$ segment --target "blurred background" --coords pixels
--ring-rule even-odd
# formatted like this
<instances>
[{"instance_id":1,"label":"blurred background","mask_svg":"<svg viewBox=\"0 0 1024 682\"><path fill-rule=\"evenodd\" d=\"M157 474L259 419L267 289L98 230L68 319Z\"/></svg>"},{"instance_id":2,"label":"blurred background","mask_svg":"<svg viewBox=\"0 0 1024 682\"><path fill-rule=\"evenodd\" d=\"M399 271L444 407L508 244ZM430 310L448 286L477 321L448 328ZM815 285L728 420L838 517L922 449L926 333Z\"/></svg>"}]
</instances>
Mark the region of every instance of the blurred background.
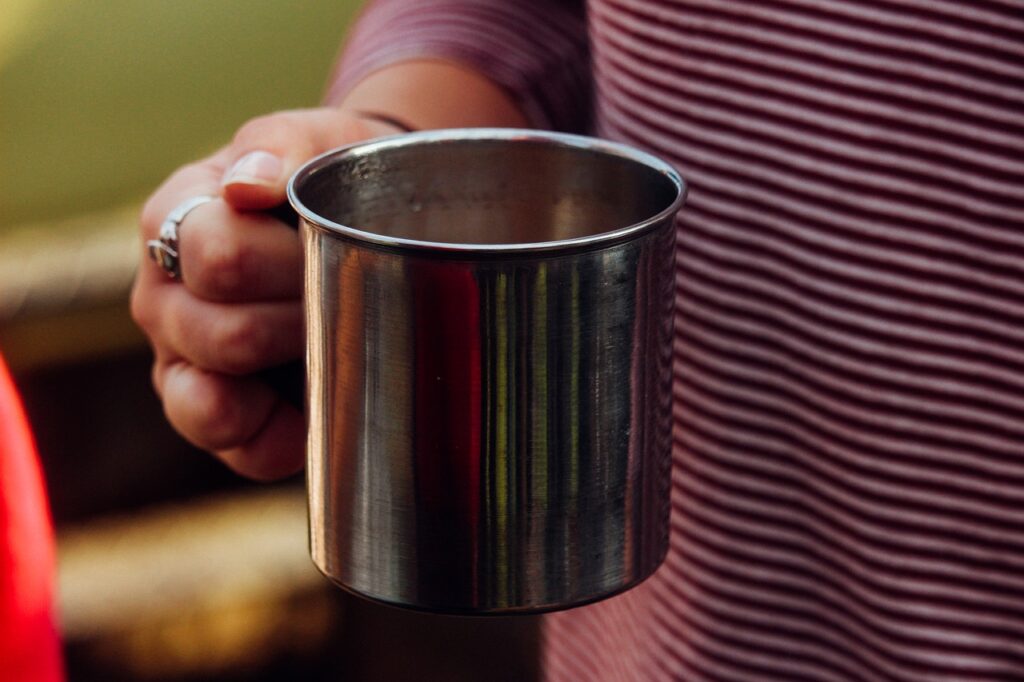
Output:
<instances>
[{"instance_id":1,"label":"blurred background","mask_svg":"<svg viewBox=\"0 0 1024 682\"><path fill-rule=\"evenodd\" d=\"M224 144L243 121L264 112L317 104L344 33L360 4L353 0L4 0L0 29L0 346L22 391L44 465L58 537L60 617L70 680L415 680L534 679L537 623L532 619L461 619L417 614L374 605L338 591L318 574L308 559L304 489L301 478L270 486L247 483L177 437L167 425L150 387L148 346L128 316L127 297L140 251L135 225L141 202L173 169Z\"/></svg>"}]
</instances>

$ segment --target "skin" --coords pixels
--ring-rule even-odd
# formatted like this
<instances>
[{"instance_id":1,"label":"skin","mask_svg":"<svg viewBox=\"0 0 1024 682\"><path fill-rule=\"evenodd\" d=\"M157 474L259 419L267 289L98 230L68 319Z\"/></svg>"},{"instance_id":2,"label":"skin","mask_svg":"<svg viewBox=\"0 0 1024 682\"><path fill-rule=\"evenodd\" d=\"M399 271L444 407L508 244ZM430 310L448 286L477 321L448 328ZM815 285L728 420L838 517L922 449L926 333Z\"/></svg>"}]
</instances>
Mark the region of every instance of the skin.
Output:
<instances>
[{"instance_id":1,"label":"skin","mask_svg":"<svg viewBox=\"0 0 1024 682\"><path fill-rule=\"evenodd\" d=\"M244 123L229 144L211 156L176 170L146 202L140 219L142 242L156 238L162 221L173 208L197 194L220 197L191 211L179 229L182 281L172 281L144 253L131 296L132 316L148 337L155 355L152 379L169 421L186 440L214 454L234 470L253 479L271 480L294 473L304 466L305 418L256 376L262 370L301 357L304 347L302 323L302 252L296 231L261 211L284 203L287 178L308 159L334 147L400 131L359 112L385 115L417 129L484 126L528 127L526 119L508 94L484 77L453 62L407 61L373 72L336 101L321 108L279 112ZM260 162L230 173L238 161L255 151Z\"/></svg>"}]
</instances>

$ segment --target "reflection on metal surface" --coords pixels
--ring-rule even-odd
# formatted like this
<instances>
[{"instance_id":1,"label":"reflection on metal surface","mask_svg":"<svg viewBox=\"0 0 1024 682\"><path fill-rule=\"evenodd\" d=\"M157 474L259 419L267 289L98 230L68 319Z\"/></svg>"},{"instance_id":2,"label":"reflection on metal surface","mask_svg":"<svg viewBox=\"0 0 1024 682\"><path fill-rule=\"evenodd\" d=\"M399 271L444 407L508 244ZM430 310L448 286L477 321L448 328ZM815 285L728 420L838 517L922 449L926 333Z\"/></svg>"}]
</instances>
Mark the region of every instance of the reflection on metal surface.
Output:
<instances>
[{"instance_id":1,"label":"reflection on metal surface","mask_svg":"<svg viewBox=\"0 0 1024 682\"><path fill-rule=\"evenodd\" d=\"M302 216L307 268L310 543L315 563L339 584L371 598L416 608L471 613L495 613L563 608L614 594L649 576L667 550L670 443L670 356L675 212L682 201L682 185L670 168L645 155L614 145L570 136L517 132L463 131L402 136L317 161L294 180L290 196Z\"/></svg>"}]
</instances>

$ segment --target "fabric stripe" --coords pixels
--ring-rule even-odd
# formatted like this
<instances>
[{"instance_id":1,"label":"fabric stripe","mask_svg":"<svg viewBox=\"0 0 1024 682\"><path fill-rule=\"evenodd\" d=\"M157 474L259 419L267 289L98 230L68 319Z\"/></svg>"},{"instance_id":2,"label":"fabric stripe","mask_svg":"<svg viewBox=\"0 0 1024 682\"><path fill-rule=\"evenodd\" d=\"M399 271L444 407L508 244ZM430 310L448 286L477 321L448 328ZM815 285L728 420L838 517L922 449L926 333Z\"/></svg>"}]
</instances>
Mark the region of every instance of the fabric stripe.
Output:
<instances>
[{"instance_id":1,"label":"fabric stripe","mask_svg":"<svg viewBox=\"0 0 1024 682\"><path fill-rule=\"evenodd\" d=\"M692 187L680 227L677 292L675 484L672 553L648 589L617 598L645 603L650 619L623 618L603 604L550 619L548 660L584 656L560 630L563 621L630 634L628 642L655 641L672 668L601 679L1004 679L1024 676L1024 209L1023 17L994 3L870 2L591 2L598 133L652 150L679 165Z\"/></svg>"},{"instance_id":2,"label":"fabric stripe","mask_svg":"<svg viewBox=\"0 0 1024 682\"><path fill-rule=\"evenodd\" d=\"M646 583L618 597L545 620L545 677L554 680L1024 680L1024 5L1018 0L764 0L591 0L587 5L590 58L575 60L583 15L551 14L543 27L531 3L504 3L501 10L452 0L436 3L396 2L367 20L366 45L387 36L422 51L456 49L518 95L540 124L588 120L578 112L583 84L592 82L595 133L652 151L680 167L691 193L678 223L671 550L664 566ZM395 57L396 51L359 46L351 52L357 66ZM537 60L567 66L543 79ZM515 38L530 26L538 40Z\"/></svg>"}]
</instances>

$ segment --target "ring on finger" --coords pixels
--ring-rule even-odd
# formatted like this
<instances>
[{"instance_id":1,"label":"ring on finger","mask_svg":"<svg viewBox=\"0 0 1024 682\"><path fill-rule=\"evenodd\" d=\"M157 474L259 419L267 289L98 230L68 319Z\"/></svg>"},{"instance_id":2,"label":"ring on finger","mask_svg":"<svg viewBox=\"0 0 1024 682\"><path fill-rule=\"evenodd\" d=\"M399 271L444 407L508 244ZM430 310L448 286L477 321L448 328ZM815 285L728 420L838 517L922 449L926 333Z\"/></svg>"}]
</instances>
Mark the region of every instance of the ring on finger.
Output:
<instances>
[{"instance_id":1,"label":"ring on finger","mask_svg":"<svg viewBox=\"0 0 1024 682\"><path fill-rule=\"evenodd\" d=\"M187 215L196 208L206 203L219 199L214 195L200 195L188 199L171 210L161 225L157 239L146 241L147 250L151 258L171 279L180 280L181 274L179 240L178 230Z\"/></svg>"}]
</instances>

